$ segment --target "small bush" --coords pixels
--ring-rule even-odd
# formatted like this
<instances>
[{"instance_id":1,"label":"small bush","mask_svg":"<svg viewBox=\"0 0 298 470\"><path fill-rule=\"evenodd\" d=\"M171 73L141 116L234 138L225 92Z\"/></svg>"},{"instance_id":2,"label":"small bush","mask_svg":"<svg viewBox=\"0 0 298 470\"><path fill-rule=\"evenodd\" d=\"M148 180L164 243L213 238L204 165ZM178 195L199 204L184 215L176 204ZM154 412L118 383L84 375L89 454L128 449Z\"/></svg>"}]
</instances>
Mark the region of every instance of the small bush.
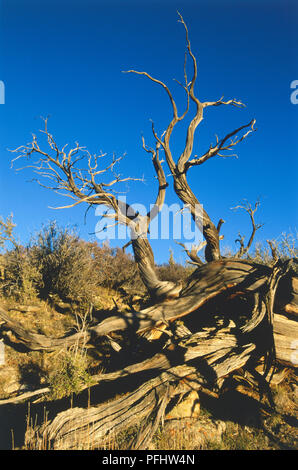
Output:
<instances>
[{"instance_id":1,"label":"small bush","mask_svg":"<svg viewBox=\"0 0 298 470\"><path fill-rule=\"evenodd\" d=\"M125 253L119 248L112 248L105 244L101 247L96 243L87 242L79 238L75 230L59 227L53 222L40 231L27 247L20 246L2 255L1 266L0 287L4 295L13 297L18 300L31 299L37 297L46 300L51 297L80 304L81 309L86 310L97 294L100 286L117 290L123 288L139 291L144 290L137 266L131 255Z\"/></svg>"},{"instance_id":2,"label":"small bush","mask_svg":"<svg viewBox=\"0 0 298 470\"><path fill-rule=\"evenodd\" d=\"M33 259L31 249L19 246L13 250L6 253L3 256L4 271L1 284L1 289L3 294L10 297L11 296L20 301L32 300L38 295L40 283L41 283L41 275Z\"/></svg>"},{"instance_id":3,"label":"small bush","mask_svg":"<svg viewBox=\"0 0 298 470\"><path fill-rule=\"evenodd\" d=\"M94 266L99 284L104 287L111 288L116 290L124 287L133 290L143 290L144 287L140 277L138 268L132 256L126 253L121 248L112 248L105 242L101 247L97 245L93 248Z\"/></svg>"},{"instance_id":4,"label":"small bush","mask_svg":"<svg viewBox=\"0 0 298 470\"><path fill-rule=\"evenodd\" d=\"M34 265L39 272L41 277L39 288L39 293L40 297L46 299L51 295L58 295L62 300L91 301L97 285L93 270L92 259L92 249L89 243L82 241L75 232L68 229L59 228L56 223L52 223L48 226L43 228L31 246L32 257Z\"/></svg>"},{"instance_id":5,"label":"small bush","mask_svg":"<svg viewBox=\"0 0 298 470\"><path fill-rule=\"evenodd\" d=\"M51 397L54 399L58 399L75 393L76 394L80 392L83 386L87 386L92 384L92 376L87 372L88 362L85 349L77 349L64 352L62 357L58 357L55 362L55 366L49 377L49 384L51 391Z\"/></svg>"},{"instance_id":6,"label":"small bush","mask_svg":"<svg viewBox=\"0 0 298 470\"><path fill-rule=\"evenodd\" d=\"M190 265L183 265L175 262L172 251L170 251L170 255L168 263L164 263L158 267L158 273L160 280L165 281L177 282L186 280L191 274L195 268Z\"/></svg>"}]
</instances>

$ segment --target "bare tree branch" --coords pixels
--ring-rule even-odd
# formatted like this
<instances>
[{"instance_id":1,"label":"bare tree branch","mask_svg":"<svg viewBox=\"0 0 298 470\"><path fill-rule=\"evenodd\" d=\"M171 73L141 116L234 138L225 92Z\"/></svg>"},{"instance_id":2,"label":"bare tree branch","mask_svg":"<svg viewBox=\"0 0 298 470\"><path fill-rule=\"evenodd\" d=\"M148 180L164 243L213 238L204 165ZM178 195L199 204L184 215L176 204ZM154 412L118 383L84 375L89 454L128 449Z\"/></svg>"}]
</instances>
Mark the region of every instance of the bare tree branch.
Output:
<instances>
[{"instance_id":1,"label":"bare tree branch","mask_svg":"<svg viewBox=\"0 0 298 470\"><path fill-rule=\"evenodd\" d=\"M219 100L215 101L205 102L203 104L204 109L206 107L218 106L223 105L229 105L241 108L246 106L239 100L233 99L231 99L227 101L223 101L223 97L224 99L223 95Z\"/></svg>"},{"instance_id":2,"label":"bare tree branch","mask_svg":"<svg viewBox=\"0 0 298 470\"><path fill-rule=\"evenodd\" d=\"M249 214L252 226L252 232L248 241L247 245L245 246L244 242L245 236L241 236L239 232L239 237L240 238L236 239L236 242L240 243L240 248L236 254L235 256L236 258L240 258L246 254L249 250L251 246L255 236L257 230L258 230L264 225L262 224L256 224L254 218L256 212L260 205L260 201L258 199L256 202L253 208L250 203L245 200L244 203L233 208L232 207L233 210L242 209L246 211Z\"/></svg>"},{"instance_id":3,"label":"bare tree branch","mask_svg":"<svg viewBox=\"0 0 298 470\"><path fill-rule=\"evenodd\" d=\"M226 222L222 219L220 219L217 225L217 229L218 233L220 232L222 225Z\"/></svg>"},{"instance_id":4,"label":"bare tree branch","mask_svg":"<svg viewBox=\"0 0 298 470\"><path fill-rule=\"evenodd\" d=\"M124 156L118 157L112 156L112 161L103 165L106 154L91 154L88 150L77 143L73 148L68 149L66 144L61 149L48 129L48 117L44 121L44 129L40 131L45 137L49 150L43 150L34 134L31 143L19 147L11 152L18 154L13 160L12 164L22 158L30 160L30 164L23 167L32 169L41 178L34 180L40 185L72 199L72 204L59 207L59 209L73 207L86 202L89 206L102 205L112 210L113 214L104 214L103 217L113 219L113 225L122 224L126 225L131 230L132 243L135 259L139 267L140 273L145 285L153 296L165 295L177 286L172 283L159 280L156 273L153 253L147 235L150 222L161 209L165 198L165 192L167 185L164 172L159 157L160 143L156 143L155 150L147 148L143 139L143 148L152 155L152 160L159 184L157 197L152 209L144 216L137 214L132 206L123 201L116 195L120 192L115 189L120 184L125 184L131 181L143 181L143 179L122 176L115 172L115 165L121 161ZM106 178L111 172L112 178ZM45 179L49 184L44 184Z\"/></svg>"},{"instance_id":5,"label":"bare tree branch","mask_svg":"<svg viewBox=\"0 0 298 470\"><path fill-rule=\"evenodd\" d=\"M152 155L152 162L155 170L159 185L158 192L154 205L151 209L147 214L148 224L148 228L150 222L161 210L164 203L166 190L168 186L163 168L162 167L160 159L159 160L160 143L156 141L156 145L155 149L149 148L146 146L144 137L142 137L142 145L144 150L148 153Z\"/></svg>"},{"instance_id":6,"label":"bare tree branch","mask_svg":"<svg viewBox=\"0 0 298 470\"><path fill-rule=\"evenodd\" d=\"M180 242L175 242L182 247L190 259L191 260L189 263L197 265L201 265L204 264L200 257L198 256L198 252L202 250L205 246L206 248L207 243L208 242L204 241L199 244L200 245L193 244L189 250L186 246L186 245ZM224 235L220 235L218 240L220 240L224 239Z\"/></svg>"},{"instance_id":7,"label":"bare tree branch","mask_svg":"<svg viewBox=\"0 0 298 470\"><path fill-rule=\"evenodd\" d=\"M256 131L254 127L256 121L253 118L248 124L244 125L228 134L220 141L216 135L216 145L211 144L207 152L206 152L200 157L196 156L191 160L186 163L186 169L187 169L193 166L200 165L209 159L215 156L226 157L230 157L232 156L237 157L237 154L223 154L222 152L230 151L238 144L248 137L249 134ZM238 133L244 129L249 127L251 128L240 137L237 136ZM231 138L235 136L235 139Z\"/></svg>"},{"instance_id":8,"label":"bare tree branch","mask_svg":"<svg viewBox=\"0 0 298 470\"><path fill-rule=\"evenodd\" d=\"M237 155L234 153L230 153L238 144L248 137L249 134L254 131L255 120L253 119L247 124L240 127L220 139L216 136L216 145L210 145L209 150L199 157L195 154L192 158L194 143L195 133L203 118L203 112L205 108L226 105L243 108L244 104L239 100L233 99L223 101L223 97L216 101L211 101L201 102L197 97L195 93L195 86L197 78L197 62L195 56L192 51L188 30L182 16L178 11L179 19L184 28L186 37L186 50L184 64L184 85L177 80L176 81L186 92L187 101L185 112L179 116L175 100L167 85L162 81L153 77L146 72L140 72L133 70L129 70L128 73L133 73L147 77L151 81L156 83L166 91L171 103L173 115L165 131L160 138L157 133L152 122L152 132L157 144L163 149L168 166L173 177L174 189L177 195L184 204L190 206L192 216L197 226L201 230L206 241L206 246L205 255L206 261L211 261L220 258L219 239L219 234L217 229L204 208L198 212L196 208L201 205L189 186L186 177L187 170L191 167L200 165L214 156L225 157ZM186 129L186 142L183 150L175 163L170 144L170 140L174 126L188 116L190 117L190 121ZM192 65L192 77L189 82L186 69L187 58L189 57ZM193 102L195 106L194 114L190 116L190 102Z\"/></svg>"},{"instance_id":9,"label":"bare tree branch","mask_svg":"<svg viewBox=\"0 0 298 470\"><path fill-rule=\"evenodd\" d=\"M206 245L206 242L204 241L198 245L194 245L194 243L189 250L186 246L186 245L180 242L175 242L182 247L190 259L191 260L191 264L199 265L203 265L203 261L200 258L197 253Z\"/></svg>"}]
</instances>

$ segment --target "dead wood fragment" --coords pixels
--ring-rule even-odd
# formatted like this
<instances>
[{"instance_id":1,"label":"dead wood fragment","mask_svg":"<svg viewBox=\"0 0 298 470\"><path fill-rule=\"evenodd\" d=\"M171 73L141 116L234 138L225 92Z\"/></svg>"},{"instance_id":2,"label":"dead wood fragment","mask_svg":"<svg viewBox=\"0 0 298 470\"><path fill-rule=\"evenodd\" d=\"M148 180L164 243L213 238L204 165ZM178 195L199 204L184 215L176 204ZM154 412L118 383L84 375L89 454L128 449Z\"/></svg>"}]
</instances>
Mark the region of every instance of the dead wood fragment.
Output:
<instances>
[{"instance_id":1,"label":"dead wood fragment","mask_svg":"<svg viewBox=\"0 0 298 470\"><path fill-rule=\"evenodd\" d=\"M192 382L198 390L201 385L208 385L210 378L206 378L199 372L195 366L178 365L146 382L133 392L109 402L98 406L85 409L73 408L58 414L54 420L27 433L26 444L28 448L40 449L45 441L54 449L77 449L84 443L92 443L93 448L100 448L114 439L121 430L140 424L141 420L146 420L152 414L156 416L156 420L160 420L163 413L158 411L161 405L163 410L174 392L177 385L181 379L192 376ZM239 348L226 348L221 351L217 351L205 358L206 364L214 370L214 380L243 366L247 361L254 346L248 345ZM149 444L148 435L145 427L140 438L132 445L136 450L138 445L142 447Z\"/></svg>"},{"instance_id":2,"label":"dead wood fragment","mask_svg":"<svg viewBox=\"0 0 298 470\"><path fill-rule=\"evenodd\" d=\"M161 335L166 334L167 341L161 342L165 347L143 361L131 363L114 372L109 372L92 377L97 386L105 382L115 382L121 378L150 373L151 378L128 395L88 409L75 408L58 414L51 422L26 434L27 443L30 448L40 448L46 437L52 448L59 449L78 448L78 438L81 443L91 442L97 448L104 445L125 428L142 424L136 438L131 444L131 449L145 449L149 444L152 433L163 419L166 408L174 395L178 393L180 380L191 378L192 389L197 390L203 387L215 393L225 377L249 363L251 369L266 352L270 339L255 334L264 322L272 321L276 359L282 363L293 367L293 345L297 337L298 327L297 321L272 312L275 297L279 294L278 280L288 268L284 266L269 267L242 260L218 260L199 267L193 274L178 298L160 302L139 312L119 312L86 330L60 338L50 338L36 333L28 332L23 326L16 322L1 308L0 313L2 335L12 343L17 342L29 349L38 350L49 350L70 346L80 341L95 343L98 337L108 335L114 331L128 330L137 337L147 331L158 330ZM196 331L184 327L178 323L176 329L171 327L177 319L193 313L194 318L200 318L200 308L212 299L230 299L241 295L254 300L250 317L241 322L227 321L219 313L216 322L211 326L202 326ZM262 329L264 335L270 335L270 329ZM154 341L154 334L151 338L146 334L147 340ZM272 292L271 297L266 297Z\"/></svg>"}]
</instances>

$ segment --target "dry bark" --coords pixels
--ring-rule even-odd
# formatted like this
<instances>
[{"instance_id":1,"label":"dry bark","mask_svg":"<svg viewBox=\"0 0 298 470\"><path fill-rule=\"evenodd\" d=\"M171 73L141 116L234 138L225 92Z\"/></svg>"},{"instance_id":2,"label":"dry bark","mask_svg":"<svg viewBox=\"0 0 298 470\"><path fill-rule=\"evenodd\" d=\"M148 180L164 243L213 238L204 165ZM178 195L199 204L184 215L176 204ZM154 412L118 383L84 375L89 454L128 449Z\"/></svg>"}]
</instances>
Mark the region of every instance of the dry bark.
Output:
<instances>
[{"instance_id":1,"label":"dry bark","mask_svg":"<svg viewBox=\"0 0 298 470\"><path fill-rule=\"evenodd\" d=\"M109 318L83 332L61 338L48 338L42 335L26 331L21 325L14 322L2 308L0 312L3 333L9 333L29 349L50 350L70 345L79 340L91 341L96 337L106 335L111 332L128 328L136 334L140 334L163 325L169 328L171 322L194 312L195 318L200 319L200 308L213 298L228 299L242 295L253 297L255 301L251 316L237 325L233 321L226 327L224 315L218 317L214 326L200 328L196 333L182 328L182 338L171 337L165 349L138 363L129 364L114 372L95 376L94 381L98 384L106 382L115 382L124 377L133 377L138 373L154 375L134 391L122 397L100 405L85 409L75 408L59 413L53 420L27 432L26 439L27 447L36 449L43 448L45 441L50 448L59 449L98 448L109 445L123 429L142 423L136 438L131 444L131 449L142 449L147 447L154 432L162 419L174 395L178 393L181 380L187 380L191 388L197 390L201 387L216 389L221 379L249 363L251 368L265 353L269 343L266 334L270 337L270 329L262 330L263 335L254 337L254 333L265 320L269 321L268 308L268 288L272 287L273 272L276 268L253 264L247 261L221 260L209 263L198 268L187 285L182 291L179 298L165 301L136 313L127 313ZM273 328L276 358L284 364L293 366L293 341L297 338L298 326L297 321L278 314L274 314ZM285 293L285 288L280 292L275 284L274 293L283 297ZM286 285L293 285L292 276ZM285 267L281 266L280 271L284 273ZM294 300L292 292L289 300Z\"/></svg>"},{"instance_id":2,"label":"dry bark","mask_svg":"<svg viewBox=\"0 0 298 470\"><path fill-rule=\"evenodd\" d=\"M100 336L104 336L116 331L129 329L138 334L162 324L166 324L194 312L199 316L201 307L211 299L224 293L229 297L240 295L249 295L264 290L268 287L268 280L273 272L271 267L255 264L248 261L230 260L218 260L199 267L192 276L186 287L182 290L178 298L160 302L139 312L124 312L107 318L95 326L89 327L86 331L82 331L59 338L52 338L26 330L23 326L13 320L4 310L0 309L1 328L4 336L8 337L11 342L15 341L32 350L52 350L73 345L80 341L91 342ZM291 361L291 344L294 340L297 329L297 322L276 314L273 325L275 337L278 333L277 350L277 357L288 363ZM266 307L263 301L261 308L257 303L256 317L247 318L247 323L244 327L244 332L257 326L266 313ZM283 302L289 303L285 300L285 291L283 288L281 292L277 291L277 296L283 297ZM292 303L294 294L290 294L289 298ZM283 352L279 352L279 347L282 343ZM289 278L289 282L294 285L293 278ZM288 333L283 335L282 328Z\"/></svg>"},{"instance_id":3,"label":"dry bark","mask_svg":"<svg viewBox=\"0 0 298 470\"><path fill-rule=\"evenodd\" d=\"M192 389L198 389L209 381L198 371L197 367L184 364L173 367L141 385L136 391L107 403L86 409L74 408L58 414L54 420L27 434L27 446L36 449L42 448L45 441L53 449L76 449L90 444L90 448L99 448L114 442L116 435L121 431L129 427L138 425L144 420L144 426L131 446L134 450L145 448L149 441L148 437L147 420L153 417L155 426L162 417L166 409L166 405L175 394L179 392L178 386L180 381L189 378ZM255 345L249 344L239 348L231 348L227 347L204 356L205 366L213 369L215 380L243 366L247 361ZM162 403L162 413L158 415Z\"/></svg>"},{"instance_id":4,"label":"dry bark","mask_svg":"<svg viewBox=\"0 0 298 470\"><path fill-rule=\"evenodd\" d=\"M201 102L196 95L195 89L198 73L196 59L192 51L187 27L181 15L178 13L180 20L184 27L186 35L186 45L187 51L185 55L184 74L184 84L179 83L185 91L187 99L185 112L179 115L176 102L168 86L162 81L151 76L149 73L132 70L126 72L144 76L164 89L170 101L173 114L172 118L162 136L158 136L152 123L152 131L157 144L163 149L169 169L173 178L173 187L178 197L183 203L189 207L193 220L201 231L206 241L205 258L207 262L217 260L221 258L219 242L219 230L221 224L216 226L191 189L187 180L187 173L190 168L194 166L198 166L215 157L232 156L227 153L233 150L236 145L246 139L249 134L255 131L255 118L248 123L230 132L224 137L220 139L216 136L216 144L211 144L206 152L200 156L193 155L195 134L197 129L204 117L205 109L209 107L226 105L238 107L242 107L243 103L234 99L226 101L222 99L215 101ZM185 146L176 163L173 156L170 141L175 126L187 117L189 118L189 124L187 124ZM187 57L193 66L192 78L189 80L187 74L186 65ZM192 102L195 112L191 114L190 102Z\"/></svg>"},{"instance_id":5,"label":"dry bark","mask_svg":"<svg viewBox=\"0 0 298 470\"><path fill-rule=\"evenodd\" d=\"M170 339L161 341L158 352L139 362L130 358L127 363L123 363L123 351L118 352L122 358L121 369L92 377L99 387L104 382L116 382L124 377L131 378L139 374L150 374L150 379L144 379L144 383L134 391L123 397L88 409L72 409L59 414L55 419L27 436L28 447L40 448L46 437L53 448L77 448L79 439L82 445L96 447L103 446L124 428L137 425L143 418L143 424L135 441L131 444L132 448L145 448L172 398L178 392L181 379L188 377L192 388L206 387L213 390L221 384L220 380L241 367L247 367L250 372L266 354L274 352L277 360L285 365L295 367L295 360L293 346L298 336L298 324L295 317L289 318L271 311L275 305L287 305L296 301L292 287L297 284L289 262L278 264L272 267L252 263L248 261L222 259L200 266L193 274L178 298L165 300L138 312L119 313L84 331L61 338L50 338L26 331L22 326L13 322L4 310L0 309L1 327L4 335L10 333L10 341L14 338L29 349L50 350L71 345L80 340L92 342L115 331L128 330L137 337L144 334L150 342L149 330L153 332L151 338L154 343L155 331ZM226 317L225 304L242 297L250 301L249 314L240 311ZM212 324L205 323L203 307L208 309L212 300L218 307ZM192 313L191 330L183 327L175 331L176 320L182 317L187 318ZM273 358L265 365L265 372L272 370Z\"/></svg>"},{"instance_id":6,"label":"dry bark","mask_svg":"<svg viewBox=\"0 0 298 470\"><path fill-rule=\"evenodd\" d=\"M179 13L186 35L186 50L184 70L184 84L180 83L186 94L186 110L180 115L172 93L166 84L145 72L129 71L146 77L163 88L169 98L173 115L165 131L160 137L151 124L156 148L147 147L143 138L143 148L151 157L158 183L157 195L152 209L144 217L135 212L132 206L123 202L114 186L134 179L114 173L114 167L122 158L115 158L104 168L101 163L105 155L91 155L87 149L78 145L69 150L59 146L48 130L46 118L43 133L47 142L47 148L42 150L35 134L31 143L15 150L18 158L31 159L29 166L39 175L41 186L60 192L73 200L68 209L84 202L90 206L103 206L114 212L103 214L115 224L124 224L130 229L133 252L144 284L153 302L151 306L136 312L119 312L84 330L58 338L51 338L27 330L9 316L5 310L0 308L0 330L5 340L15 347L24 347L28 350L47 351L69 347L80 342L98 344L98 339L105 336L123 360L123 350L108 335L117 332L129 332L137 344L141 336L152 346L156 337L164 333L158 352L151 350L151 357L142 358L123 365L121 369L93 378L98 382L113 382L125 376L132 377L139 373L151 373L152 377L128 395L86 410L75 408L61 413L49 423L27 435L28 447L41 448L46 439L54 449L77 448L81 443L85 446L100 447L124 428L138 424L141 418L144 422L131 448L145 448L163 416L172 396L179 392L179 383L187 378L193 388L216 387L224 377L241 367L253 371L259 359L264 359L264 377L271 370L275 360L292 367L297 364L294 349L298 335L297 313L298 309L297 268L293 269L294 261L280 262L271 243L274 266L266 266L238 259L247 253L260 226L255 223L254 216L259 204L242 206L251 217L252 233L245 247L243 235L239 237L240 249L234 259L223 259L220 252L220 230L223 220L215 224L188 184L187 175L190 168L201 165L212 158L232 156L236 145L246 139L255 129L255 119L217 139L202 155L194 155L194 142L196 130L204 118L206 108L221 106L243 107L243 103L234 99L201 102L196 95L197 63L192 50L185 22ZM154 256L147 236L151 220L160 212L164 203L167 183L159 155L162 150L173 181L173 187L178 197L190 210L193 220L204 236L206 265L197 257L198 246L188 251L192 262L199 266L185 285L160 280L155 269ZM184 148L175 161L170 142L175 125L186 119L186 138ZM179 318L191 321L191 329L178 332L176 325ZM187 57L192 66L192 78L188 80L186 63ZM163 339L166 334L170 338L166 344ZM113 179L106 179L111 170Z\"/></svg>"}]
</instances>

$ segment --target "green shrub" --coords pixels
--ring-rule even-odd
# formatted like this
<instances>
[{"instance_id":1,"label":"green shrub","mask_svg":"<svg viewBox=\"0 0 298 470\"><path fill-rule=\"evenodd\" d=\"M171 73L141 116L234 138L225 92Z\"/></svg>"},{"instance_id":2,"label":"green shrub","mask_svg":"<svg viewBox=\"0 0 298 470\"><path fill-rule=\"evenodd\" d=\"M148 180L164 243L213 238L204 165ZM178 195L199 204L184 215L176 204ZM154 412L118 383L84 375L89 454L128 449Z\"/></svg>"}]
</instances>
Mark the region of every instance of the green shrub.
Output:
<instances>
[{"instance_id":1,"label":"green shrub","mask_svg":"<svg viewBox=\"0 0 298 470\"><path fill-rule=\"evenodd\" d=\"M120 288L127 288L131 290L143 290L144 286L140 277L138 267L131 255L126 253L121 248L111 248L106 242L101 246L94 246L93 254L95 270L98 277L98 281L101 286L117 290Z\"/></svg>"},{"instance_id":2,"label":"green shrub","mask_svg":"<svg viewBox=\"0 0 298 470\"><path fill-rule=\"evenodd\" d=\"M93 269L92 248L90 244L81 240L75 232L67 228L59 228L54 221L42 229L33 243L31 241L31 251L34 265L38 270L41 276L39 287L39 293L40 297L46 299L51 295L58 296L64 300L72 300L91 303L97 284Z\"/></svg>"},{"instance_id":3,"label":"green shrub","mask_svg":"<svg viewBox=\"0 0 298 470\"><path fill-rule=\"evenodd\" d=\"M19 246L14 249L4 254L2 259L4 267L4 272L1 281L1 290L4 295L14 297L16 300L21 301L31 300L37 297L41 280L41 275L33 259L31 249Z\"/></svg>"},{"instance_id":4,"label":"green shrub","mask_svg":"<svg viewBox=\"0 0 298 470\"><path fill-rule=\"evenodd\" d=\"M92 385L92 376L87 372L88 362L86 351L82 348L78 348L62 352L64 353L56 359L53 370L49 375L49 384L51 391L51 397L54 399L58 399L65 396L69 396L74 393L78 394L84 386Z\"/></svg>"},{"instance_id":5,"label":"green shrub","mask_svg":"<svg viewBox=\"0 0 298 470\"><path fill-rule=\"evenodd\" d=\"M192 265L183 265L174 261L173 253L170 249L170 256L168 262L158 266L158 273L160 280L165 281L170 281L174 282L183 281L187 279L196 268Z\"/></svg>"}]
</instances>

